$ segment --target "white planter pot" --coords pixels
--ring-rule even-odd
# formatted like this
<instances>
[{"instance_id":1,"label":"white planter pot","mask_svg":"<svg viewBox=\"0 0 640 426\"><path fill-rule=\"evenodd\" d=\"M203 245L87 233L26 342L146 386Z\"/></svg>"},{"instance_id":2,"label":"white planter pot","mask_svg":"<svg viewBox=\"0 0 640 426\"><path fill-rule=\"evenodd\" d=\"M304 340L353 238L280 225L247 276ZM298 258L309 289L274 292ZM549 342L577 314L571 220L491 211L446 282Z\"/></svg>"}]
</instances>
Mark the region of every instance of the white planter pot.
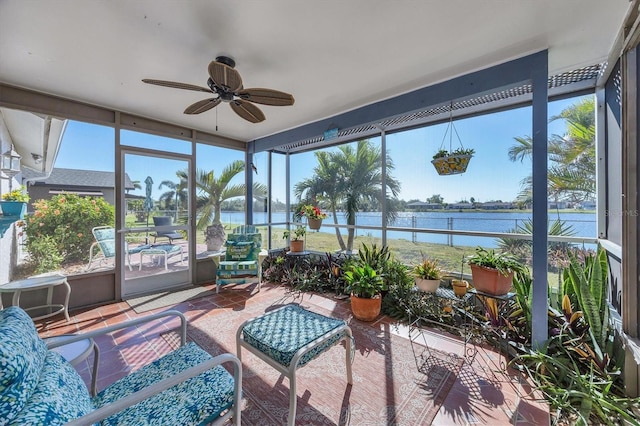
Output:
<instances>
[{"instance_id":1,"label":"white planter pot","mask_svg":"<svg viewBox=\"0 0 640 426\"><path fill-rule=\"evenodd\" d=\"M424 279L420 278L416 278L415 281L416 285L420 291L429 292L431 293L436 292L440 284L440 280Z\"/></svg>"}]
</instances>

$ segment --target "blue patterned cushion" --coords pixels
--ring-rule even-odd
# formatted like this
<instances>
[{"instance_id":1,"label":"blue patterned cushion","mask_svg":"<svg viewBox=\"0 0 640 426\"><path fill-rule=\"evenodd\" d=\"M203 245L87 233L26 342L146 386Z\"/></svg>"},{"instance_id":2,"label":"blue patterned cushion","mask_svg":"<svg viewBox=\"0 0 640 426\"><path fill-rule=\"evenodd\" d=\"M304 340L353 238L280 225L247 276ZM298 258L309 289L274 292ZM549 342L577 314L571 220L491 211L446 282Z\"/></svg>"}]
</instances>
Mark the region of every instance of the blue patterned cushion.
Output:
<instances>
[{"instance_id":1,"label":"blue patterned cushion","mask_svg":"<svg viewBox=\"0 0 640 426\"><path fill-rule=\"evenodd\" d=\"M93 410L91 398L84 382L74 368L57 353L48 351L40 379L37 387L22 410L18 414L18 416L8 425L45 425L49 426L62 425L73 419L83 416Z\"/></svg>"},{"instance_id":2,"label":"blue patterned cushion","mask_svg":"<svg viewBox=\"0 0 640 426\"><path fill-rule=\"evenodd\" d=\"M256 244L253 242L234 242L226 241L226 248L225 261L246 261L250 260L255 261L258 257L259 249L256 248Z\"/></svg>"},{"instance_id":3,"label":"blue patterned cushion","mask_svg":"<svg viewBox=\"0 0 640 426\"><path fill-rule=\"evenodd\" d=\"M15 306L12 306L0 311L0 424L9 423L23 408L26 403L31 397L38 382L47 352L46 345L39 337L32 320L25 311Z\"/></svg>"},{"instance_id":4,"label":"blue patterned cushion","mask_svg":"<svg viewBox=\"0 0 640 426\"><path fill-rule=\"evenodd\" d=\"M284 366L289 366L293 357L298 350L304 346L330 332L338 327L345 325L344 321L324 316L304 309L296 305L290 305L283 308L256 318L246 323L242 331L244 340L252 346ZM297 366L301 367L338 342L347 332L340 332L301 357Z\"/></svg>"},{"instance_id":5,"label":"blue patterned cushion","mask_svg":"<svg viewBox=\"0 0 640 426\"><path fill-rule=\"evenodd\" d=\"M146 425L199 425L211 422L232 405L234 383L233 378L224 367L218 366L202 374L177 385L104 420L102 425L136 425L144 423ZM98 408L212 358L209 354L192 342L186 345L112 384L94 397L94 405Z\"/></svg>"},{"instance_id":6,"label":"blue patterned cushion","mask_svg":"<svg viewBox=\"0 0 640 426\"><path fill-rule=\"evenodd\" d=\"M254 242L257 248L261 249L262 237L260 233L234 233L227 235L227 242Z\"/></svg>"}]
</instances>

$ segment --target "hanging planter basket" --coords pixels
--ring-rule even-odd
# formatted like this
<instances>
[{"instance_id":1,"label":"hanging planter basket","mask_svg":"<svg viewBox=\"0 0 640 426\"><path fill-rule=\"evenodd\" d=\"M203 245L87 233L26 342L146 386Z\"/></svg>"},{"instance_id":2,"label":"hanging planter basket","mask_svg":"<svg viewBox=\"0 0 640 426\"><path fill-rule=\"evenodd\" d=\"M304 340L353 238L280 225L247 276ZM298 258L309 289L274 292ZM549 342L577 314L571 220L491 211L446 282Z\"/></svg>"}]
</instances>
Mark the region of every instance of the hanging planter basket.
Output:
<instances>
[{"instance_id":1,"label":"hanging planter basket","mask_svg":"<svg viewBox=\"0 0 640 426\"><path fill-rule=\"evenodd\" d=\"M469 154L465 154L463 155L451 155L443 157L439 157L431 161L439 175L451 175L460 174L466 172L470 159L474 156Z\"/></svg>"},{"instance_id":2,"label":"hanging planter basket","mask_svg":"<svg viewBox=\"0 0 640 426\"><path fill-rule=\"evenodd\" d=\"M475 152L474 149L464 148L453 122L452 114L453 110L453 101L450 107L450 119L439 150L433 157L432 163L439 175L452 175L465 173L470 160ZM454 131L458 140L460 147L454 150L452 146L453 144L453 137ZM448 134L449 136L449 150L444 149L444 145Z\"/></svg>"}]
</instances>

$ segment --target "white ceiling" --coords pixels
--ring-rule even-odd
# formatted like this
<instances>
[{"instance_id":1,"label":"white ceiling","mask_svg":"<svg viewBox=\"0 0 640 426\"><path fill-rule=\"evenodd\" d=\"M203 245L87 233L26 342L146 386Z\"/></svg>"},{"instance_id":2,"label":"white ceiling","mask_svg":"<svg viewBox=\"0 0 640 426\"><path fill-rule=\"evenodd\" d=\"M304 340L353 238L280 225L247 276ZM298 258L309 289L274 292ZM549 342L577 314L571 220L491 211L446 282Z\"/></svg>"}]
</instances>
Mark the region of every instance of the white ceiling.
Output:
<instances>
[{"instance_id":1,"label":"white ceiling","mask_svg":"<svg viewBox=\"0 0 640 426\"><path fill-rule=\"evenodd\" d=\"M422 87L548 48L550 75L606 61L630 3L626 0L325 0L316 2L293 0L134 0L58 0L54 1L4 0L0 2L0 82L86 102L244 141L248 141L313 122ZM260 106L268 119L253 125L234 114L226 103L195 117L182 114L184 108L208 94L143 84L142 78L162 79L206 86L208 63L221 53L233 57L246 87L265 87L292 93L296 104L288 107Z\"/></svg>"}]
</instances>

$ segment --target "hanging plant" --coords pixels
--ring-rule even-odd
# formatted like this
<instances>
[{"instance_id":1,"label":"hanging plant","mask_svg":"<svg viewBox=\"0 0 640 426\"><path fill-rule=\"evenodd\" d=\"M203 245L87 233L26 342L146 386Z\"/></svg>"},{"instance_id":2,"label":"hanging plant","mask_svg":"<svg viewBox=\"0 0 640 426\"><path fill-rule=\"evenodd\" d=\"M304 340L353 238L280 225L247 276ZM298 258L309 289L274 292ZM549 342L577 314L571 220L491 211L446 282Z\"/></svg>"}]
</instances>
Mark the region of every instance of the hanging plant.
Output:
<instances>
[{"instance_id":1,"label":"hanging plant","mask_svg":"<svg viewBox=\"0 0 640 426\"><path fill-rule=\"evenodd\" d=\"M465 173L470 160L475 152L473 149L459 148L451 152L441 149L435 154L431 162L434 166L439 175L448 175Z\"/></svg>"},{"instance_id":2,"label":"hanging plant","mask_svg":"<svg viewBox=\"0 0 640 426\"><path fill-rule=\"evenodd\" d=\"M450 107L450 120L444 135L440 148L433 157L432 163L439 175L451 175L465 173L470 160L475 152L472 148L464 148L453 122L452 114L453 108L453 102ZM453 135L454 131L461 147L453 150L452 145ZM449 150L445 149L444 145L448 133L449 137Z\"/></svg>"}]
</instances>

